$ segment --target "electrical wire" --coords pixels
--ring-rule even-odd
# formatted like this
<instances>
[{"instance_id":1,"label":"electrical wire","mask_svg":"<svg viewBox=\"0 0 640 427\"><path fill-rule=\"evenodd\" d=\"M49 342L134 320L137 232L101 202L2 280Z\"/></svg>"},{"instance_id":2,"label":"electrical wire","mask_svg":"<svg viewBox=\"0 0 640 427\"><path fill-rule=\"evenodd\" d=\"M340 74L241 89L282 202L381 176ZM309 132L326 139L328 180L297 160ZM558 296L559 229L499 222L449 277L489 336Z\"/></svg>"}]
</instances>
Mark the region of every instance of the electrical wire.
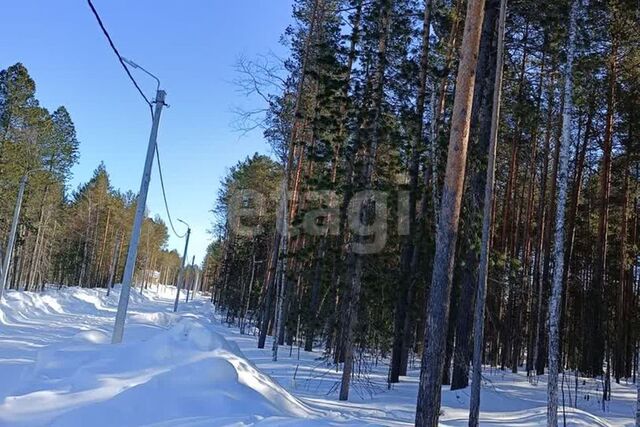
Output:
<instances>
[{"instance_id":1,"label":"electrical wire","mask_svg":"<svg viewBox=\"0 0 640 427\"><path fill-rule=\"evenodd\" d=\"M156 142L155 146L155 150L157 161L160 180L162 191L165 207L166 212L170 226L174 234L179 238L185 237L186 233L180 235L176 230L172 221L168 205L165 188L163 178L162 169L161 165L159 152L158 148L158 144Z\"/></svg>"},{"instance_id":2,"label":"electrical wire","mask_svg":"<svg viewBox=\"0 0 640 427\"><path fill-rule=\"evenodd\" d=\"M151 112L151 116L153 117L153 108L152 104L146 96L132 75L123 59L110 36L103 23L100 17L91 0L87 0L88 4L92 11L103 33L107 39L111 48L117 57L120 63L124 69L129 78L135 87L149 107Z\"/></svg>"},{"instance_id":3,"label":"electrical wire","mask_svg":"<svg viewBox=\"0 0 640 427\"><path fill-rule=\"evenodd\" d=\"M150 108L152 118L153 120L153 106L140 87L132 75L110 36L91 0L87 0L88 4L92 11L98 23L109 43L109 44L132 83ZM175 229L169 209L166 195L158 147L157 141L155 147L155 152L158 164L158 168L164 203L168 221L173 232L178 238L182 238L186 236L186 233L180 235Z\"/></svg>"}]
</instances>

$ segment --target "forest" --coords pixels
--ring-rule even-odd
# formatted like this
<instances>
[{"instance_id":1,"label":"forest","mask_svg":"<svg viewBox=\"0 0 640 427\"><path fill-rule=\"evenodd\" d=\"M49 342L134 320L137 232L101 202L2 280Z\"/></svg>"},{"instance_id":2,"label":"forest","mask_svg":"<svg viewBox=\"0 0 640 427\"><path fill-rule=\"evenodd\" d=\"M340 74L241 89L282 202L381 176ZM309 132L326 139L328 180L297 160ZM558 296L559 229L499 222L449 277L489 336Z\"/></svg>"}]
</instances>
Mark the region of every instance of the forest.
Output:
<instances>
[{"instance_id":1,"label":"forest","mask_svg":"<svg viewBox=\"0 0 640 427\"><path fill-rule=\"evenodd\" d=\"M610 398L611 382L637 377L640 336L640 249L639 245L640 147L640 42L638 2L622 0L574 0L542 3L517 0L297 0L294 7L294 23L286 29L284 39L292 54L285 59L270 55L239 60L237 85L244 94L262 99L264 108L239 113L238 126L243 129L262 129L275 155L255 155L237 163L224 178L214 209L214 237L203 266L212 300L228 322L257 333L261 348L271 334L282 345L324 349L324 358L342 372L339 399L348 400L350 388L367 386L367 368L380 359L389 360L388 385L402 381L408 370L421 366L416 425L438 425L441 384L456 390L473 384L470 425L477 425L477 404L481 364L527 374L532 381L549 370L549 425L557 425L558 375L571 372L601 380L603 402ZM278 345L273 345L273 360L278 360Z\"/></svg>"},{"instance_id":2,"label":"forest","mask_svg":"<svg viewBox=\"0 0 640 427\"><path fill-rule=\"evenodd\" d=\"M112 187L104 163L97 166L90 180L74 189L68 188L72 169L78 159L80 146L71 116L65 107L61 106L51 113L41 106L36 96L36 85L23 64L17 63L0 72L0 210L0 233L3 242L7 242L21 182L26 180L17 226L15 242L10 261L5 260L7 289L38 291L50 283L60 286L77 285L83 287L106 287L120 282L125 262L135 207L136 195L130 191L124 193ZM161 274L154 282L176 283L181 260L176 251L167 251L168 230L161 218L145 218L141 234L141 242L137 260L136 283L145 288L151 282L154 271ZM0 256L4 259L7 246L3 244Z\"/></svg>"},{"instance_id":3,"label":"forest","mask_svg":"<svg viewBox=\"0 0 640 427\"><path fill-rule=\"evenodd\" d=\"M616 384L633 382L638 388L636 426L640 424L640 3L636 0L560 0L553 2L490 0L294 0L292 20L280 39L289 56L270 54L238 57L234 83L240 96L258 101L255 108L237 111L234 127L242 134L258 131L271 150L243 158L225 172L211 205L211 239L202 264L168 247L170 229L160 216L144 214L132 283L138 308L166 303L164 292L174 291L188 281L208 298L188 307L189 323L185 326L165 312L136 314L128 325L154 318L162 331L178 323L170 338L188 342L190 330L198 328L193 353L227 338L202 338L217 318L243 336L253 336L274 362L294 351L313 356L329 372L338 372L340 380L328 392L344 402L380 386L373 373L385 369L384 390L393 391L417 376L415 426L438 426L444 390L470 389L468 423L479 426L481 386L487 385L482 369L524 374L531 385L546 381L547 426L558 426L567 381L575 383L574 406L578 406L579 379L593 381L604 409ZM36 83L23 63L18 62L0 71L0 296L4 315L22 307L24 295L57 289L63 297L71 286L109 293L123 280L138 194L113 188L105 163L100 163L88 181L72 189L72 171L79 161L80 144L70 112L62 105L50 113L36 98ZM152 350L151 360L175 357L179 350ZM91 2L89 4L124 69L129 73ZM210 198L212 183L196 184ZM242 353L218 344L240 361ZM161 117L129 74L154 114ZM184 258L191 262L190 274L183 274Z\"/></svg>"}]
</instances>

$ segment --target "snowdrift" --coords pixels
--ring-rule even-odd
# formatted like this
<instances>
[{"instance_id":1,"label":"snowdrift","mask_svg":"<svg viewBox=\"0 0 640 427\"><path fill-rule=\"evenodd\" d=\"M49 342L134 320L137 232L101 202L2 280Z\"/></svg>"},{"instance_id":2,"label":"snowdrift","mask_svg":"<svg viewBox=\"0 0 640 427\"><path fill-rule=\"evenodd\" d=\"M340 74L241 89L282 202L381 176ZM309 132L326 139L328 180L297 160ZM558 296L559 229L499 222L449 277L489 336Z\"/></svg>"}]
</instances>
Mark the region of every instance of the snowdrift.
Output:
<instances>
[{"instance_id":1,"label":"snowdrift","mask_svg":"<svg viewBox=\"0 0 640 427\"><path fill-rule=\"evenodd\" d=\"M133 312L129 319L127 338L122 345L110 345L109 323L97 322L103 328L76 331L61 343L43 346L35 352L35 362L23 371L0 405L0 426L139 426L146 425L169 426L210 426L255 424L276 425L296 420L295 424L317 424L320 414L310 409L249 362L235 344L229 342L201 319L176 315L169 312L141 312ZM55 316L61 322L60 315L83 313L87 316L75 318L83 328L100 313L112 318L118 295L107 298L97 290L67 289L40 294L9 292L7 302L2 305L1 329L12 328ZM133 304L144 305L144 297L136 294ZM146 337L138 340L143 330Z\"/></svg>"},{"instance_id":2,"label":"snowdrift","mask_svg":"<svg viewBox=\"0 0 640 427\"><path fill-rule=\"evenodd\" d=\"M148 426L158 427L263 426L413 426L419 371L416 367L389 391L386 387L388 364L373 365L368 380L379 386L372 395L354 393L350 402L339 402L335 390L342 373L321 361L322 352L300 352L281 349L278 362L273 362L269 348L257 349L255 337L222 325L208 299L198 296L173 314L175 288L162 286L141 292L137 289L132 291L123 344L111 345L110 340L119 294L118 286L108 298L104 289L52 288L43 293L7 292L0 304L0 427L53 427ZM540 376L537 382L530 382L524 373L513 374L496 369L485 369L481 403L481 426L535 427L546 423L546 376ZM580 377L579 392L575 394L573 378L570 374L566 379L572 388L564 387L567 403L573 400L579 408L567 404L561 416L568 426L630 427L634 425L636 389L632 383L612 384L613 399L602 409L600 382ZM468 424L469 389L451 391L443 386L441 426L462 427Z\"/></svg>"}]
</instances>

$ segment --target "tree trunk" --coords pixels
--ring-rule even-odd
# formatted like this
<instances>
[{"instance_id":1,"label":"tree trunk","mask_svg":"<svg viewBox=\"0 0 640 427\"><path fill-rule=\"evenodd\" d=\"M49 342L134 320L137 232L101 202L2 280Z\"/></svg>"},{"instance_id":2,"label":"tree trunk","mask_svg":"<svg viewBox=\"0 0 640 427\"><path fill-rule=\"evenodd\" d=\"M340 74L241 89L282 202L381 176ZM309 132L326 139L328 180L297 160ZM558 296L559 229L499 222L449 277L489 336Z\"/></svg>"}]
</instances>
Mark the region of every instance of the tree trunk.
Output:
<instances>
[{"instance_id":1,"label":"tree trunk","mask_svg":"<svg viewBox=\"0 0 640 427\"><path fill-rule=\"evenodd\" d=\"M482 359L484 344L484 328L485 306L488 270L492 219L493 210L491 202L493 198L495 179L495 166L501 102L504 48L504 37L507 1L501 0L497 34L497 49L495 78L493 88L493 95L490 137L483 209L482 239L478 275L478 285L476 291L476 302L474 312L474 337L472 383L471 390L469 422L469 427L477 427L479 423L480 396Z\"/></svg>"},{"instance_id":2,"label":"tree trunk","mask_svg":"<svg viewBox=\"0 0 640 427\"><path fill-rule=\"evenodd\" d=\"M263 304L263 310L261 316L260 329L258 341L258 348L260 349L264 348L269 327L272 317L272 308L275 295L275 284L276 268L278 261L280 238L277 232L274 238L273 247L271 251L271 256L266 270L264 284L265 282L266 289Z\"/></svg>"},{"instance_id":3,"label":"tree trunk","mask_svg":"<svg viewBox=\"0 0 640 427\"><path fill-rule=\"evenodd\" d=\"M382 0L380 7L380 29L378 39L377 66L373 76L374 90L372 102L372 116L370 124L371 136L366 152L366 156L360 178L360 183L364 190L370 190L380 136L380 123L382 119L382 105L384 94L384 77L386 66L386 52L391 20L391 0ZM349 390L354 359L354 329L357 324L363 265L364 260L362 255L355 250L357 236L353 233L347 246L347 279L344 283L347 287L347 300L345 306L343 329L344 366L341 381L339 400L348 400ZM365 219L362 220L364 224L368 223L367 219L370 208L369 199L363 205Z\"/></svg>"},{"instance_id":4,"label":"tree trunk","mask_svg":"<svg viewBox=\"0 0 640 427\"><path fill-rule=\"evenodd\" d=\"M636 415L635 419L636 427L640 427L640 381L637 377L635 378L637 390L636 409ZM636 357L636 370L640 364L640 356L637 352L635 359Z\"/></svg>"},{"instance_id":5,"label":"tree trunk","mask_svg":"<svg viewBox=\"0 0 640 427\"><path fill-rule=\"evenodd\" d=\"M112 287L114 282L115 274L117 268L118 260L120 253L120 249L121 245L120 244L121 240L120 235L118 235L115 242L113 252L108 282L107 283L107 296L109 296Z\"/></svg>"},{"instance_id":6,"label":"tree trunk","mask_svg":"<svg viewBox=\"0 0 640 427\"><path fill-rule=\"evenodd\" d=\"M549 305L549 329L548 362L549 369L548 380L547 426L552 427L557 426L558 394L558 374L560 367L559 355L560 351L559 330L562 302L564 272L563 268L564 258L565 220L568 179L569 155L571 140L571 122L573 110L573 64L575 45L576 21L578 2L574 0L571 5L566 62L563 74L564 80L562 122L562 131L557 178L557 193L554 238L554 267L552 289Z\"/></svg>"},{"instance_id":7,"label":"tree trunk","mask_svg":"<svg viewBox=\"0 0 640 427\"><path fill-rule=\"evenodd\" d=\"M308 31L304 43L302 60L299 79L295 96L295 103L292 116L294 120L288 144L288 157L285 162L280 195L281 199L281 216L276 220L279 222L277 236L279 244L273 246L278 252L275 276L275 302L274 335L274 342L272 348L272 358L276 362L278 354L279 328L284 319L283 311L285 307L283 299L286 279L286 267L288 252L288 248L290 212L288 204L288 189L297 136L297 131L299 127L298 118L301 107L301 99L308 67L311 43L316 31L317 12L323 0L314 0Z\"/></svg>"},{"instance_id":8,"label":"tree trunk","mask_svg":"<svg viewBox=\"0 0 640 427\"><path fill-rule=\"evenodd\" d=\"M550 283L552 250L551 236L552 226L555 216L554 208L557 200L555 197L557 189L557 180L561 143L561 135L556 144L554 152L550 184L549 187L549 198L544 201L550 205L545 207L543 232L541 246L541 256L542 264L539 266L541 270L541 275L538 279L540 282L539 286L538 318L535 353L536 357L536 370L538 375L543 375L547 359L543 355L548 352L547 340L547 336L544 332L545 328L545 324L544 319L548 318L548 303L547 294L551 287ZM552 122L551 118L552 112L549 108L550 119L548 122L548 129L547 138L551 137ZM561 107L561 112L564 108L564 98L562 98ZM548 147L548 141L544 144Z\"/></svg>"},{"instance_id":9,"label":"tree trunk","mask_svg":"<svg viewBox=\"0 0 640 427\"><path fill-rule=\"evenodd\" d=\"M312 280L309 310L308 318L305 333L305 339L304 350L308 352L313 350L314 337L317 324L317 315L320 289L322 273L324 265L324 258L326 239L323 238L318 248L318 254L320 255L314 261L315 266Z\"/></svg>"},{"instance_id":10,"label":"tree trunk","mask_svg":"<svg viewBox=\"0 0 640 427\"><path fill-rule=\"evenodd\" d=\"M420 59L419 86L416 101L416 128L411 149L410 180L408 219L408 235L404 237L403 247L401 257L400 290L395 308L394 327L394 335L389 383L397 383L401 374L406 376L406 357L409 344L405 332L405 324L411 308L410 303L413 292L414 276L417 272L412 270L414 251L417 250L414 244L416 232L416 216L420 150L424 133L423 128L428 68L429 64L429 40L431 16L431 6L432 0L425 0L423 17L422 46Z\"/></svg>"},{"instance_id":11,"label":"tree trunk","mask_svg":"<svg viewBox=\"0 0 640 427\"><path fill-rule=\"evenodd\" d=\"M469 377L469 365L471 354L470 344L473 324L474 306L478 283L477 270L479 258L476 242L479 238L482 219L479 214L483 209L483 196L486 184L485 159L490 147L492 119L492 101L496 76L496 43L497 23L501 0L488 0L485 5L485 12L477 70L471 128L471 137L474 142L470 148L470 160L467 166L467 192L463 211L462 244L460 248L463 260L459 268L460 294L455 330L455 343L451 384L451 391L468 387Z\"/></svg>"},{"instance_id":12,"label":"tree trunk","mask_svg":"<svg viewBox=\"0 0 640 427\"><path fill-rule=\"evenodd\" d=\"M431 289L427 305L427 324L425 332L425 351L423 352L416 415L416 426L421 427L438 425L442 376L445 353L446 335L449 312L452 276L460 210L464 180L476 67L484 12L484 0L470 0L468 3L453 107L447 164L437 231L435 254Z\"/></svg>"},{"instance_id":13,"label":"tree trunk","mask_svg":"<svg viewBox=\"0 0 640 427\"><path fill-rule=\"evenodd\" d=\"M573 273L571 269L576 231L576 220L582 187L583 175L586 153L592 130L592 124L594 113L593 103L588 110L582 142L578 142L576 148L574 175L567 219L568 221L566 237L567 238L563 276L564 289L563 300L563 311L560 326L560 342L566 342L564 352L572 355L573 367L577 370L580 365L576 357L577 342L576 338L581 327L578 311L573 313L569 304L571 300L575 301L579 298L580 286L573 286L569 279ZM578 141L580 141L580 132L578 132Z\"/></svg>"},{"instance_id":14,"label":"tree trunk","mask_svg":"<svg viewBox=\"0 0 640 427\"><path fill-rule=\"evenodd\" d=\"M616 383L620 384L620 378L626 375L628 371L625 366L626 340L625 303L626 273L627 251L626 244L628 223L628 172L627 159L625 158L622 163L624 164L624 171L621 213L620 236L620 270L616 312L617 318L616 356L615 371L614 370Z\"/></svg>"},{"instance_id":15,"label":"tree trunk","mask_svg":"<svg viewBox=\"0 0 640 427\"><path fill-rule=\"evenodd\" d=\"M600 174L600 204L599 209L598 232L592 289L589 306L591 310L589 317L593 327L588 329L588 334L593 344L590 350L590 362L592 372L595 376L601 372L604 355L606 330L603 326L606 322L607 313L605 307L606 303L604 294L607 259L609 208L611 174L613 121L616 78L616 60L617 50L615 40L610 52L609 69L609 89L607 95L607 110L605 122L602 163Z\"/></svg>"},{"instance_id":16,"label":"tree trunk","mask_svg":"<svg viewBox=\"0 0 640 427\"><path fill-rule=\"evenodd\" d=\"M83 287L86 271L88 267L88 259L87 261L88 254L89 234L91 222L91 207L89 204L89 210L86 229L84 237L84 241L82 253L82 261L78 283L78 286Z\"/></svg>"}]
</instances>

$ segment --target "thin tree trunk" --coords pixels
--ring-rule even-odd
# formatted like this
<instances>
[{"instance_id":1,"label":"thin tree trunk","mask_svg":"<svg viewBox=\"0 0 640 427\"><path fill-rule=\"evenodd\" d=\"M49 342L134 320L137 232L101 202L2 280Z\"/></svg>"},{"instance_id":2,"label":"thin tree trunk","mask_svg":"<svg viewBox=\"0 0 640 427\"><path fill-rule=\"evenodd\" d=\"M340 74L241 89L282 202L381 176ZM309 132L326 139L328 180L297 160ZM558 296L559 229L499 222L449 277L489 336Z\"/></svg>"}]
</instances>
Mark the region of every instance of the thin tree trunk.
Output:
<instances>
[{"instance_id":1,"label":"thin tree trunk","mask_svg":"<svg viewBox=\"0 0 640 427\"><path fill-rule=\"evenodd\" d=\"M640 427L640 381L636 376L635 378L637 391L636 410L636 415L635 419L636 427ZM639 353L636 349L636 358L635 356L636 362L635 360L636 370L637 370L640 365L640 351Z\"/></svg>"},{"instance_id":2,"label":"thin tree trunk","mask_svg":"<svg viewBox=\"0 0 640 427\"><path fill-rule=\"evenodd\" d=\"M277 248L272 249L271 254L265 275L265 281L264 281L266 288L261 319L260 330L258 340L258 348L260 349L264 348L272 315L271 315L274 297L275 297L275 289L276 283L275 279L277 260L279 252L277 246L279 246L280 240L278 233L276 233L273 245Z\"/></svg>"},{"instance_id":3,"label":"thin tree trunk","mask_svg":"<svg viewBox=\"0 0 640 427\"><path fill-rule=\"evenodd\" d=\"M113 252L108 282L107 283L107 295L108 297L113 286L115 275L116 270L120 253L120 249L121 245L120 244L121 240L120 235L118 235L115 242Z\"/></svg>"},{"instance_id":4,"label":"thin tree trunk","mask_svg":"<svg viewBox=\"0 0 640 427\"><path fill-rule=\"evenodd\" d=\"M615 377L616 383L620 384L620 378L626 375L628 371L625 365L626 341L625 306L626 270L627 252L628 212L628 173L627 158L623 160L624 167L623 190L622 197L620 233L620 270L616 312L617 316L616 358L615 369Z\"/></svg>"},{"instance_id":5,"label":"thin tree trunk","mask_svg":"<svg viewBox=\"0 0 640 427\"><path fill-rule=\"evenodd\" d=\"M38 227L32 255L31 260L29 272L27 282L25 285L25 290L30 290L35 279L36 272L37 266L37 261L39 257L40 240L41 240L43 233L43 229L45 225L43 222L44 220L44 201L41 206L38 223Z\"/></svg>"},{"instance_id":6,"label":"thin tree trunk","mask_svg":"<svg viewBox=\"0 0 640 427\"><path fill-rule=\"evenodd\" d=\"M87 266L88 261L87 260L88 253L89 233L91 222L91 206L89 203L89 212L87 222L87 226L86 231L84 237L84 242L82 254L82 261L79 280L78 286L83 287L86 271L88 267Z\"/></svg>"},{"instance_id":7,"label":"thin tree trunk","mask_svg":"<svg viewBox=\"0 0 640 427\"><path fill-rule=\"evenodd\" d=\"M605 123L600 183L600 197L598 233L592 290L590 297L590 305L592 311L589 316L593 328L588 333L593 343L590 350L591 360L591 369L595 375L601 372L604 354L606 330L603 326L606 322L607 315L604 293L607 259L609 208L612 155L612 144L614 105L616 79L616 61L617 49L614 41L610 54L609 67L609 89L607 95L607 110Z\"/></svg>"},{"instance_id":8,"label":"thin tree trunk","mask_svg":"<svg viewBox=\"0 0 640 427\"><path fill-rule=\"evenodd\" d=\"M528 195L528 202L526 218L524 224L524 229L522 261L522 278L525 285L527 296L529 302L525 304L526 309L524 314L525 318L524 325L528 330L526 358L525 360L527 376L531 374L533 363L533 353L531 348L532 327L533 323L535 284L534 278L535 262L532 263L532 254L534 250L534 246L532 225L533 221L537 171L538 158L538 130L536 129L533 135L530 162L530 168L529 172L531 179ZM539 114L541 110L542 98L544 84L546 60L546 42L543 48L543 56L541 61L536 104L536 119L540 118ZM544 181L544 175L539 178ZM523 338L519 337L520 342Z\"/></svg>"},{"instance_id":9,"label":"thin tree trunk","mask_svg":"<svg viewBox=\"0 0 640 427\"><path fill-rule=\"evenodd\" d=\"M339 398L341 400L348 400L349 391L354 359L354 329L357 324L363 265L364 261L363 255L355 251L356 239L355 233L353 233L347 246L347 279L344 283L347 287L347 299L344 312L343 335L344 363ZM366 190L370 190L374 167L381 133L380 126L382 119L382 106L384 95L384 77L386 66L386 54L391 21L391 11L392 5L390 0L382 0L380 15L380 32L378 37L377 66L373 77L375 85L372 102L373 116L369 125L371 129L371 137L366 152L366 156L361 174L361 185ZM363 203L365 212L364 216L368 217L369 203ZM366 217L362 223L368 223Z\"/></svg>"},{"instance_id":10,"label":"thin tree trunk","mask_svg":"<svg viewBox=\"0 0 640 427\"><path fill-rule=\"evenodd\" d=\"M256 265L255 246L254 246L252 258L251 271L246 303L241 318L240 333L243 334L245 333L246 321L247 316L250 308L251 296L255 275Z\"/></svg>"},{"instance_id":11,"label":"thin tree trunk","mask_svg":"<svg viewBox=\"0 0 640 427\"><path fill-rule=\"evenodd\" d=\"M278 330L284 319L284 306L283 301L286 278L286 268L288 249L290 212L288 204L288 189L291 169L293 161L298 129L299 128L298 117L301 107L301 99L308 67L311 43L316 31L316 22L318 18L318 11L323 0L315 0L313 4L309 26L303 49L303 55L292 117L294 121L288 143L288 157L285 162L280 195L281 199L281 205L278 229L279 244L273 248L279 251L278 253L275 276L275 291L276 305L274 328L274 342L272 348L272 358L276 362L278 354Z\"/></svg>"},{"instance_id":12,"label":"thin tree trunk","mask_svg":"<svg viewBox=\"0 0 640 427\"><path fill-rule=\"evenodd\" d=\"M416 216L420 151L424 132L423 128L428 68L429 64L429 40L431 16L431 6L432 0L425 0L423 17L422 46L420 59L419 86L416 101L416 128L414 137L412 141L411 153L408 227L409 233L404 238L401 260L400 282L402 286L399 293L395 309L394 326L394 337L392 353L391 368L389 382L394 383L398 382L401 374L406 376L406 357L409 344L405 332L405 324L410 313L411 306L409 304L412 298L415 271L413 269L413 252L417 250L414 241L416 233Z\"/></svg>"},{"instance_id":13,"label":"thin tree trunk","mask_svg":"<svg viewBox=\"0 0 640 427\"><path fill-rule=\"evenodd\" d=\"M556 141L553 159L551 177L549 185L548 197L544 203L550 205L545 207L544 224L541 246L542 259L540 281L538 311L538 322L536 336L536 346L535 350L536 360L536 370L538 375L543 375L547 359L543 355L548 352L544 319L548 317L548 303L547 294L551 288L550 281L551 270L552 228L555 216L554 208L557 200L554 196L556 195L559 161L561 142L561 134ZM547 138L551 138L552 120L552 112L550 107ZM564 98L561 99L561 112L564 108ZM547 148L548 141L544 144Z\"/></svg>"},{"instance_id":14,"label":"thin tree trunk","mask_svg":"<svg viewBox=\"0 0 640 427\"><path fill-rule=\"evenodd\" d=\"M337 143L335 144L331 177L331 185L334 189L337 181L340 157L347 144L347 138L346 133L348 121L348 97L351 84L353 66L357 55L357 46L360 40L360 34L363 4L363 0L358 0L352 22L349 51L347 58L347 63L342 84L342 96L343 100L340 106L340 116ZM339 253L347 235L343 227L343 219L346 215L346 203L337 215L339 223L339 234L331 239L331 291L332 295L331 300L335 302L331 307L325 326L327 339L325 347L329 352L335 343L339 345L340 340L336 339L339 334L340 293L340 271L341 259ZM353 171L353 156L347 156L345 173L346 189L343 196L343 201L349 201L351 196L350 187ZM341 356L337 350L334 355L338 360ZM330 215L327 219L328 224L332 219ZM330 205L334 205L333 195Z\"/></svg>"},{"instance_id":15,"label":"thin tree trunk","mask_svg":"<svg viewBox=\"0 0 640 427\"><path fill-rule=\"evenodd\" d=\"M582 186L584 166L587 148L592 131L592 123L594 112L593 106L590 106L587 116L584 133L581 144L577 144L574 174L570 205L567 217L568 222L566 238L567 238L563 276L563 282L565 286L563 300L563 314L561 318L561 326L560 330L561 338L563 342L563 335L567 335L566 352L573 352L577 348L576 343L576 335L581 327L578 313L570 313L569 301L578 297L579 290L576 286L572 287L568 279L572 276L571 265L573 254L576 231L575 232L578 207ZM574 356L574 368L577 370L579 366L578 360ZM576 314L575 319L570 319L569 314ZM565 321L570 325L564 326Z\"/></svg>"},{"instance_id":16,"label":"thin tree trunk","mask_svg":"<svg viewBox=\"0 0 640 427\"><path fill-rule=\"evenodd\" d=\"M480 395L481 383L482 358L484 345L484 329L485 307L491 233L492 217L492 203L495 181L495 165L500 113L503 69L505 21L506 17L507 0L501 0L498 22L496 68L493 95L490 140L483 209L483 218L480 260L478 271L478 282L475 308L474 313L474 337L473 364L469 421L469 427L477 427L479 423Z\"/></svg>"},{"instance_id":17,"label":"thin tree trunk","mask_svg":"<svg viewBox=\"0 0 640 427\"><path fill-rule=\"evenodd\" d=\"M318 248L318 252L321 256L317 257L314 261L315 266L311 286L311 290L309 312L305 333L305 339L304 350L308 352L313 350L314 337L317 323L317 312L322 273L324 265L324 257L323 255L325 251L326 239L323 238Z\"/></svg>"},{"instance_id":18,"label":"thin tree trunk","mask_svg":"<svg viewBox=\"0 0 640 427\"><path fill-rule=\"evenodd\" d=\"M564 260L565 219L568 179L569 155L571 140L571 122L573 110L573 65L575 46L576 20L578 10L578 0L573 0L571 6L568 36L567 56L564 71L563 107L562 116L562 131L557 178L557 194L555 220L554 243L554 270L551 296L549 304L549 329L548 362L549 370L548 381L547 426L552 427L557 426L558 396L558 374L560 367L559 357L560 353L559 330L562 302L564 272L563 268Z\"/></svg>"},{"instance_id":19,"label":"thin tree trunk","mask_svg":"<svg viewBox=\"0 0 640 427\"><path fill-rule=\"evenodd\" d=\"M543 161L540 185L540 189L537 218L536 222L538 225L535 247L535 251L533 267L533 286L535 294L534 300L535 316L531 315L531 323L529 329L529 353L531 353L531 364L528 368L527 376L532 376L533 369L538 373L538 366L544 363L538 363L541 356L539 351L541 338L543 331L542 321L543 317L543 306L544 284L542 278L542 263L544 242L547 234L547 219L549 210L546 204L549 163L549 158L553 111L549 104L547 113L546 126L543 151ZM553 95L553 79L548 84L548 90L549 100ZM534 310L532 307L532 314Z\"/></svg>"}]
</instances>

